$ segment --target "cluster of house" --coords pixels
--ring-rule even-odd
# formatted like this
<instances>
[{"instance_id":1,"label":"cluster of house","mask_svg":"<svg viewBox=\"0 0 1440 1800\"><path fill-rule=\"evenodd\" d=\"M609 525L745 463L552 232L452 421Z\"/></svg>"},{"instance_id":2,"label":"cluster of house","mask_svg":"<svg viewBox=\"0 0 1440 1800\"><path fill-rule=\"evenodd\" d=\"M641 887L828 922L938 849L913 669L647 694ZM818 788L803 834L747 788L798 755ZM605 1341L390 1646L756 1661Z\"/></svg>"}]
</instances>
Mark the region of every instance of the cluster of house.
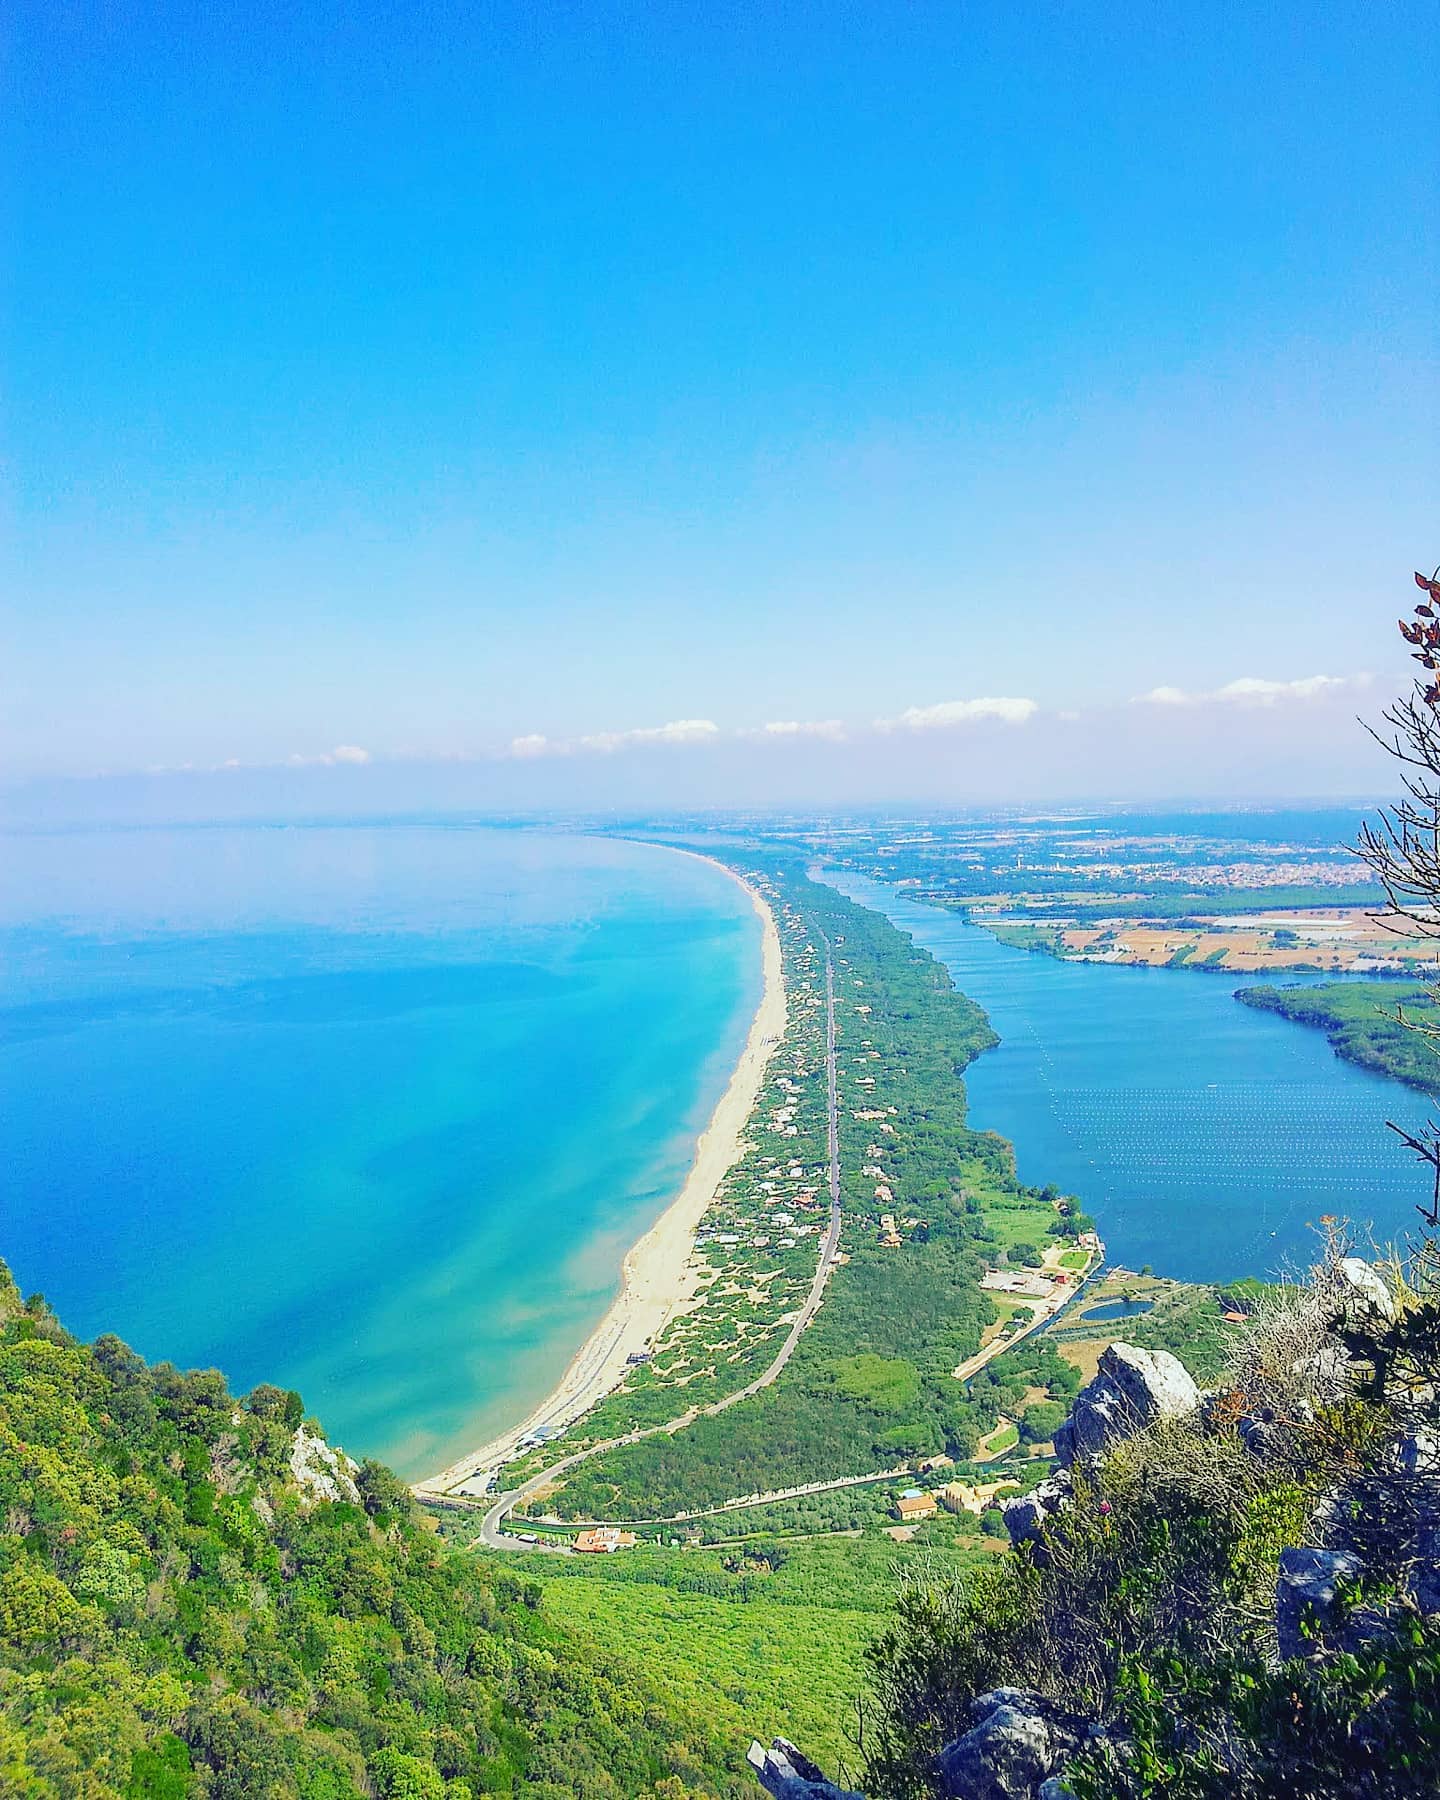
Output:
<instances>
[{"instance_id":1,"label":"cluster of house","mask_svg":"<svg viewBox=\"0 0 1440 1800\"><path fill-rule=\"evenodd\" d=\"M600 1526L579 1532L574 1540L573 1549L578 1553L606 1554L635 1547L638 1541L635 1533L608 1526Z\"/></svg>"},{"instance_id":2,"label":"cluster of house","mask_svg":"<svg viewBox=\"0 0 1440 1800\"><path fill-rule=\"evenodd\" d=\"M899 1247L904 1241L902 1232L913 1232L927 1223L914 1216L904 1218L898 1222L894 1214L887 1212L879 1216L878 1241L883 1247L892 1248Z\"/></svg>"},{"instance_id":3,"label":"cluster of house","mask_svg":"<svg viewBox=\"0 0 1440 1800\"><path fill-rule=\"evenodd\" d=\"M936 1515L941 1506L952 1513L969 1512L978 1516L994 1503L996 1493L1002 1488L1014 1485L1005 1481L977 1484L956 1480L937 1490L925 1490L915 1486L905 1490L895 1500L895 1514L902 1524L912 1524Z\"/></svg>"},{"instance_id":4,"label":"cluster of house","mask_svg":"<svg viewBox=\"0 0 1440 1800\"><path fill-rule=\"evenodd\" d=\"M1062 1253L1057 1247L1046 1251L1046 1266L1042 1269L996 1269L987 1271L979 1278L982 1289L1043 1301L1051 1300L1060 1291L1079 1281L1081 1277L1052 1264L1052 1260ZM1103 1246L1097 1234L1087 1230L1077 1238L1078 1247L1090 1253L1090 1266L1093 1267L1097 1258L1103 1257Z\"/></svg>"}]
</instances>

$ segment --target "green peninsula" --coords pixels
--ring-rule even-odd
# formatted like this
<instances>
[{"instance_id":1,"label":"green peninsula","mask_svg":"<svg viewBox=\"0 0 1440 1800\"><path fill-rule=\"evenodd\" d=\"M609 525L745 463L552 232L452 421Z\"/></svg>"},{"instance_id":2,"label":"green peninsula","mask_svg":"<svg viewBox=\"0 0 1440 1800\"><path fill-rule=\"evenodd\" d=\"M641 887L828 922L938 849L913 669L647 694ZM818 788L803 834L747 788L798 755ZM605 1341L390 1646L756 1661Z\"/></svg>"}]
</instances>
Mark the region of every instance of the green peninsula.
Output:
<instances>
[{"instance_id":1,"label":"green peninsula","mask_svg":"<svg viewBox=\"0 0 1440 1800\"><path fill-rule=\"evenodd\" d=\"M1440 1056L1425 1035L1400 1023L1400 1013L1413 1024L1440 1030L1440 1010L1429 988L1412 980L1377 980L1285 987L1263 985L1239 989L1235 997L1244 1004L1325 1032L1337 1056L1425 1091L1440 1092Z\"/></svg>"}]
</instances>

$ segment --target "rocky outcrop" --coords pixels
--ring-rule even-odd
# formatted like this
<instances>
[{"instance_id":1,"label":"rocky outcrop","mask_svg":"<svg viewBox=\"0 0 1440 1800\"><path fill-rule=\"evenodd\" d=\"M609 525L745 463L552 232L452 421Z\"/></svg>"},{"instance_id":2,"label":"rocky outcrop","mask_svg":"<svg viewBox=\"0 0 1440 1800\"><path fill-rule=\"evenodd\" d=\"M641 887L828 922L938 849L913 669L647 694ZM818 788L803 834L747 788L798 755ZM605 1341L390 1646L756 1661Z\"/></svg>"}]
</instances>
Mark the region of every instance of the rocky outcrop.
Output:
<instances>
[{"instance_id":1,"label":"rocky outcrop","mask_svg":"<svg viewBox=\"0 0 1440 1800\"><path fill-rule=\"evenodd\" d=\"M312 1433L303 1424L297 1428L289 1460L290 1472L296 1484L310 1500L343 1501L359 1505L361 1497L353 1477L359 1467L342 1451L334 1449L321 1437Z\"/></svg>"},{"instance_id":2,"label":"rocky outcrop","mask_svg":"<svg viewBox=\"0 0 1440 1800\"><path fill-rule=\"evenodd\" d=\"M776 1736L767 1747L753 1740L746 1758L761 1784L777 1800L864 1800L863 1796L840 1788L825 1778L821 1770L786 1739Z\"/></svg>"},{"instance_id":3,"label":"rocky outcrop","mask_svg":"<svg viewBox=\"0 0 1440 1800\"><path fill-rule=\"evenodd\" d=\"M1094 1378L1076 1397L1068 1419L1055 1434L1054 1443L1060 1470L1035 1488L1004 1503L1003 1514L1012 1545L1029 1544L1036 1558L1044 1559L1043 1535L1049 1523L1069 1502L1071 1491L1069 1470L1072 1465L1095 1463L1115 1444L1159 1420L1191 1414L1201 1403L1201 1392L1178 1359L1168 1353L1119 1343L1106 1347Z\"/></svg>"},{"instance_id":4,"label":"rocky outcrop","mask_svg":"<svg viewBox=\"0 0 1440 1800\"><path fill-rule=\"evenodd\" d=\"M1238 1355L1232 1384L1204 1396L1176 1357L1123 1344L1111 1344L1053 1440L1060 1468L1031 1490L1002 1503L1010 1542L1042 1570L1064 1549L1067 1509L1082 1503L1100 1519L1125 1502L1127 1480L1151 1466L1237 1481L1241 1506L1276 1475L1287 1481L1324 1406L1335 1399L1380 1400L1383 1435L1371 1436L1363 1458L1315 1459L1332 1481L1293 1534L1305 1541L1280 1552L1274 1596L1274 1648L1256 1639L1248 1648L1281 1682L1324 1683L1328 1665L1348 1653L1387 1655L1396 1632L1413 1631L1415 1618L1440 1618L1440 1380L1417 1382L1408 1364L1392 1375L1395 1346L1410 1325L1382 1273L1360 1259L1335 1257L1296 1306L1259 1319ZM916 1779L945 1800L1075 1800L1065 1775L1082 1753L1122 1774L1136 1767L1140 1749L1126 1736L1123 1711L1093 1722L1075 1715L1036 1691L997 1687L968 1703L968 1728L916 1771ZM833 1800L842 1793L782 1740L776 1740L760 1779L781 1800ZM1243 1777L1249 1750L1197 1723L1196 1749ZM1179 1431L1156 1433L1132 1461L1106 1460L1125 1441L1168 1419L1187 1421ZM1277 1467L1254 1469L1234 1452L1236 1437L1254 1457ZM1304 1672L1278 1670L1278 1661L1313 1664ZM1046 1680L1028 1660L1011 1666ZM1211 1456L1206 1440L1230 1440Z\"/></svg>"},{"instance_id":5,"label":"rocky outcrop","mask_svg":"<svg viewBox=\"0 0 1440 1800\"><path fill-rule=\"evenodd\" d=\"M1001 1687L978 1697L968 1706L971 1728L941 1751L934 1765L942 1793L950 1800L1074 1800L1060 1777L1065 1761L1097 1735L1096 1728L1035 1692ZM768 1747L754 1741L747 1758L762 1786L777 1800L865 1800L862 1796L836 1786L788 1740L775 1737Z\"/></svg>"},{"instance_id":6,"label":"rocky outcrop","mask_svg":"<svg viewBox=\"0 0 1440 1800\"><path fill-rule=\"evenodd\" d=\"M1400 1440L1397 1449L1397 1466L1403 1474L1413 1477L1432 1477L1440 1475L1440 1429L1421 1427Z\"/></svg>"},{"instance_id":7,"label":"rocky outcrop","mask_svg":"<svg viewBox=\"0 0 1440 1800\"><path fill-rule=\"evenodd\" d=\"M1061 1470L1024 1494L1012 1497L1002 1503L1002 1514L1012 1545L1027 1543L1038 1548L1047 1524L1067 1505L1071 1495L1071 1482L1068 1474Z\"/></svg>"},{"instance_id":8,"label":"rocky outcrop","mask_svg":"<svg viewBox=\"0 0 1440 1800\"><path fill-rule=\"evenodd\" d=\"M1031 1800L1040 1784L1049 1782L1087 1738L1087 1724L1034 1692L1001 1687L974 1699L968 1713L975 1722L971 1729L940 1752L936 1766L946 1794L954 1800Z\"/></svg>"},{"instance_id":9,"label":"rocky outcrop","mask_svg":"<svg viewBox=\"0 0 1440 1800\"><path fill-rule=\"evenodd\" d=\"M1389 1286L1375 1267L1361 1258L1351 1256L1340 1259L1335 1266L1335 1290L1331 1316L1341 1329L1354 1330L1392 1323L1397 1315L1396 1301Z\"/></svg>"},{"instance_id":10,"label":"rocky outcrop","mask_svg":"<svg viewBox=\"0 0 1440 1800\"><path fill-rule=\"evenodd\" d=\"M1055 1434L1054 1447L1062 1467L1098 1459L1115 1443L1162 1419L1190 1414L1200 1403L1198 1386L1177 1358L1170 1354L1118 1343L1110 1345L1101 1356L1096 1376L1077 1396L1067 1422Z\"/></svg>"},{"instance_id":11,"label":"rocky outcrop","mask_svg":"<svg viewBox=\"0 0 1440 1800\"><path fill-rule=\"evenodd\" d=\"M1344 1583L1356 1581L1362 1570L1360 1558L1348 1551L1293 1547L1282 1552L1276 1590L1276 1624L1279 1652L1282 1659L1317 1655L1333 1644L1344 1628L1346 1613L1340 1596Z\"/></svg>"}]
</instances>

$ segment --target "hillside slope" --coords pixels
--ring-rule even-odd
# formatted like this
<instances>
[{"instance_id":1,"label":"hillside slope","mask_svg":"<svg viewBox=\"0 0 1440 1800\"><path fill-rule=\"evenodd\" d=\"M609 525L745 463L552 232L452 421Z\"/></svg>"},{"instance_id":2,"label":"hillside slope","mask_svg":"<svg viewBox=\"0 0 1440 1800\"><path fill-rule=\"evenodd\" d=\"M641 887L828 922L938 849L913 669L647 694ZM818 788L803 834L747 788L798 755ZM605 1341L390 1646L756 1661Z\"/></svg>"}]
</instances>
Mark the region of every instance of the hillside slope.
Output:
<instances>
[{"instance_id":1,"label":"hillside slope","mask_svg":"<svg viewBox=\"0 0 1440 1800\"><path fill-rule=\"evenodd\" d=\"M872 1693L866 1709L862 1787L871 1800L1400 1800L1440 1793L1440 1308L1437 1245L1428 1243L1401 1276L1347 1256L1336 1238L1309 1283L1264 1294L1229 1352L1220 1386L1203 1393L1170 1353L1112 1344L1055 1437L1058 1474L1003 1507L1012 1550L959 1579L915 1583L870 1654ZM841 1794L780 1742L756 1758L765 1785L781 1800L834 1800Z\"/></svg>"},{"instance_id":2,"label":"hillside slope","mask_svg":"<svg viewBox=\"0 0 1440 1800\"><path fill-rule=\"evenodd\" d=\"M352 1465L302 1422L299 1396L268 1386L235 1401L218 1374L149 1366L112 1336L85 1347L66 1334L41 1300L25 1304L0 1263L0 1792L9 1800L353 1800L463 1800L493 1792L551 1800L738 1794L748 1787L734 1772L735 1748L708 1741L704 1721L674 1719L630 1668L563 1634L540 1613L536 1586L447 1549L413 1517L407 1489L380 1465Z\"/></svg>"}]
</instances>

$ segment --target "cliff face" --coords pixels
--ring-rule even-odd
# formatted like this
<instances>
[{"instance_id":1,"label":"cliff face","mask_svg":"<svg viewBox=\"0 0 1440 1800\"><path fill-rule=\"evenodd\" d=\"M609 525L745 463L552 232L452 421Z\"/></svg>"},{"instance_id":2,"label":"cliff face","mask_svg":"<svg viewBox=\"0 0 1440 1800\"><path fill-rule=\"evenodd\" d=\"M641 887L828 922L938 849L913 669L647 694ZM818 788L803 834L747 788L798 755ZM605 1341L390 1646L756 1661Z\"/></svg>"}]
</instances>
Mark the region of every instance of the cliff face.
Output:
<instances>
[{"instance_id":1,"label":"cliff face","mask_svg":"<svg viewBox=\"0 0 1440 1800\"><path fill-rule=\"evenodd\" d=\"M77 1344L38 1301L26 1307L0 1264L0 1795L21 1800L459 1800L494 1792L541 1797L736 1794L744 1777L726 1773L697 1725L669 1720L636 1678L560 1635L539 1613L537 1590L446 1548L413 1517L407 1487L378 1464L355 1465L303 1419L299 1396L266 1386L237 1401L217 1374L148 1366L115 1338Z\"/></svg>"},{"instance_id":2,"label":"cliff face","mask_svg":"<svg viewBox=\"0 0 1440 1800\"><path fill-rule=\"evenodd\" d=\"M1440 1791L1440 1298L1334 1250L1305 1285L1281 1294L1250 1319L1222 1386L1202 1395L1174 1357L1118 1344L1109 1349L1056 1440L1059 1468L1048 1482L1005 1507L1012 1551L962 1584L908 1593L895 1628L875 1647L861 1786L871 1798L932 1795L968 1800L1225 1800L1237 1795L1393 1799ZM780 1741L751 1755L760 1782L782 1800L820 1800L842 1794Z\"/></svg>"}]
</instances>

